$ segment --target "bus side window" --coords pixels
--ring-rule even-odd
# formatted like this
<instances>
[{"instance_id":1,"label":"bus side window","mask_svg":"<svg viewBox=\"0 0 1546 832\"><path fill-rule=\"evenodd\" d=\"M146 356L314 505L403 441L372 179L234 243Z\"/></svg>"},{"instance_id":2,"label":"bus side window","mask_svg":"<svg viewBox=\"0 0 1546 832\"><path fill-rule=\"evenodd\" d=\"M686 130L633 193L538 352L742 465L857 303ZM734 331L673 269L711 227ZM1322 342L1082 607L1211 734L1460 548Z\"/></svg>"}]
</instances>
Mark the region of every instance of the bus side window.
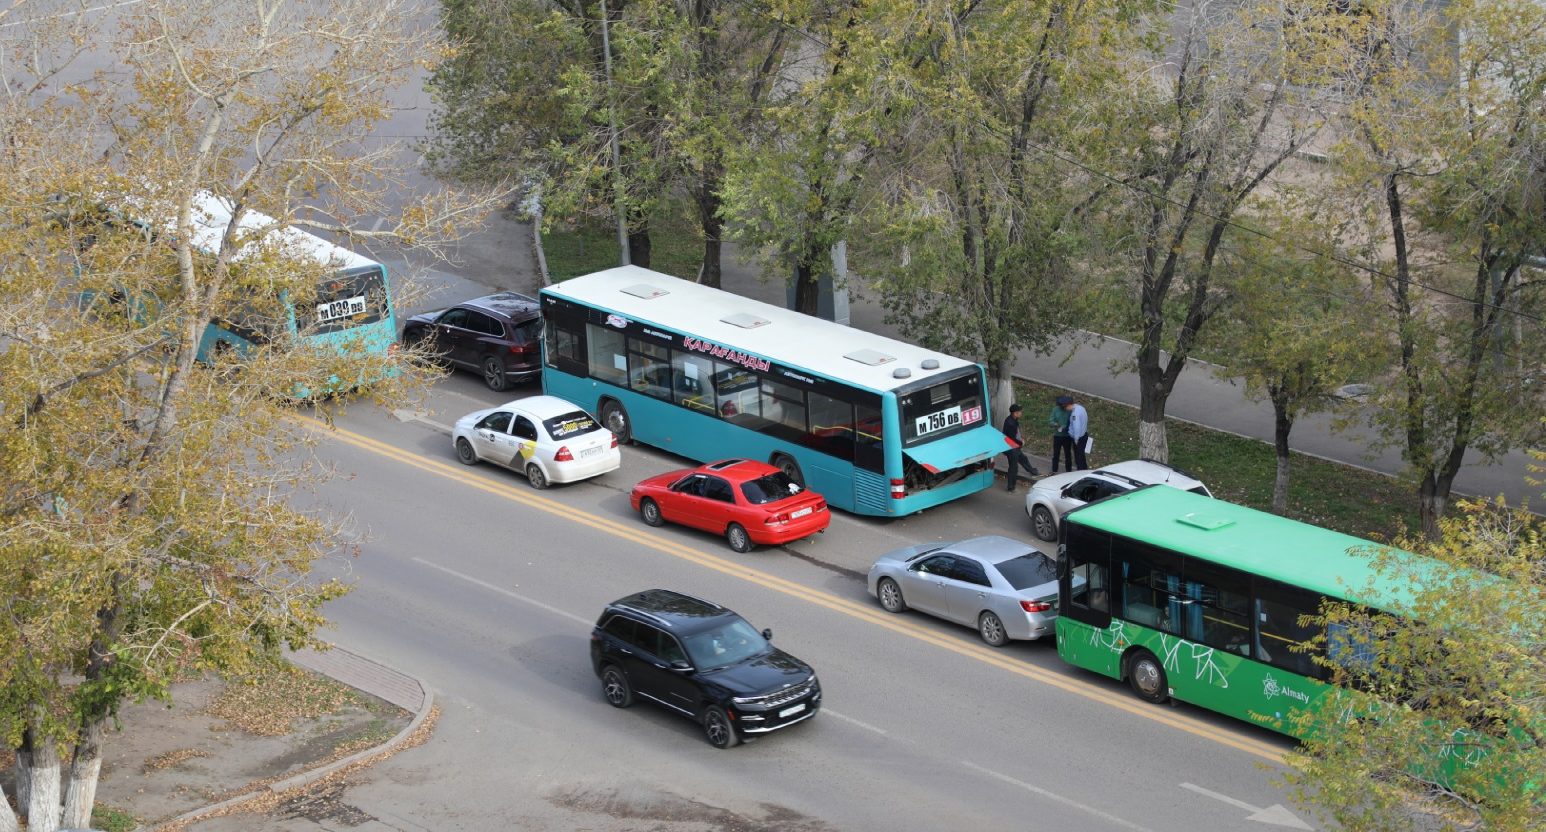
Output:
<instances>
[{"instance_id":1,"label":"bus side window","mask_svg":"<svg viewBox=\"0 0 1546 832\"><path fill-rule=\"evenodd\" d=\"M717 415L713 389L710 381L713 376L713 366L710 360L678 351L673 353L671 361L673 375L676 381L674 396L676 403L693 412L712 416Z\"/></svg>"},{"instance_id":2,"label":"bus side window","mask_svg":"<svg viewBox=\"0 0 1546 832\"><path fill-rule=\"evenodd\" d=\"M875 399L870 403L859 403L854 406L854 445L853 460L857 468L879 474L884 474L883 431L879 399Z\"/></svg>"},{"instance_id":3,"label":"bus side window","mask_svg":"<svg viewBox=\"0 0 1546 832\"><path fill-rule=\"evenodd\" d=\"M626 387L627 365L626 340L623 333L594 324L586 324L586 337L588 352L588 369L591 377Z\"/></svg>"},{"instance_id":4,"label":"bus side window","mask_svg":"<svg viewBox=\"0 0 1546 832\"><path fill-rule=\"evenodd\" d=\"M1312 624L1301 625L1299 621L1304 616L1318 614L1322 599L1316 594L1258 579L1255 608L1257 632L1257 642L1253 647L1257 659L1292 672L1314 678L1326 678L1326 669L1315 664L1312 652L1293 650L1293 646L1306 642L1319 632Z\"/></svg>"},{"instance_id":5,"label":"bus side window","mask_svg":"<svg viewBox=\"0 0 1546 832\"><path fill-rule=\"evenodd\" d=\"M1069 597L1071 603L1101 613L1110 613L1109 567L1109 535L1071 524L1065 554L1069 561L1071 587Z\"/></svg>"},{"instance_id":6,"label":"bus side window","mask_svg":"<svg viewBox=\"0 0 1546 832\"><path fill-rule=\"evenodd\" d=\"M810 391L806 396L808 404L809 428L800 439L802 445L842 459L852 459L855 447L854 432L854 408L850 403Z\"/></svg>"}]
</instances>

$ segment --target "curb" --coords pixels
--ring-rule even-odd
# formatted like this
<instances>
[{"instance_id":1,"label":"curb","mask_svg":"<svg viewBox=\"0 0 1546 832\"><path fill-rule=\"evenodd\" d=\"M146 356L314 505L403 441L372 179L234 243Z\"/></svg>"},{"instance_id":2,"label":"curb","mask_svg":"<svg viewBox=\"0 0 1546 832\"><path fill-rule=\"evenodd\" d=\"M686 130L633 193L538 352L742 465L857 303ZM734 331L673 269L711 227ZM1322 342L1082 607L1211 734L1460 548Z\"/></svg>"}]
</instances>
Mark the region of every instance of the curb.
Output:
<instances>
[{"instance_id":1,"label":"curb","mask_svg":"<svg viewBox=\"0 0 1546 832\"><path fill-rule=\"evenodd\" d=\"M166 820L136 828L135 832L147 832L165 828L180 829L184 825L241 805L267 795L276 795L310 785L340 770L395 748L421 727L433 711L435 702L433 692L421 678L406 673L352 651L330 645L332 650L341 650L365 661L400 674L417 684L422 694L422 703L408 724L394 736L384 742L351 754L328 764L304 771L290 777L216 803L193 809ZM309 671L318 673L356 690L360 689L323 671L307 667Z\"/></svg>"}]
</instances>

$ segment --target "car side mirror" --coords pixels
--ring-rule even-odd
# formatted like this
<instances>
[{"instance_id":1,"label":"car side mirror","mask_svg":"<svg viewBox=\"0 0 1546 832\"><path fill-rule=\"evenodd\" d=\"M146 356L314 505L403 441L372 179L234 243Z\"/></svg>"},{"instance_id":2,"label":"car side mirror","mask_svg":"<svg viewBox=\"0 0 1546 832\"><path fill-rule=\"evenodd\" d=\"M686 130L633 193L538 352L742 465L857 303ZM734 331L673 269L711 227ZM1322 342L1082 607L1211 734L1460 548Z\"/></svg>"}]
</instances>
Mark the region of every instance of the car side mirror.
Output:
<instances>
[{"instance_id":1,"label":"car side mirror","mask_svg":"<svg viewBox=\"0 0 1546 832\"><path fill-rule=\"evenodd\" d=\"M687 672L693 670L692 666L688 661L678 659L670 663L669 667L672 671L679 672Z\"/></svg>"},{"instance_id":2,"label":"car side mirror","mask_svg":"<svg viewBox=\"0 0 1546 832\"><path fill-rule=\"evenodd\" d=\"M772 632L770 628L766 628L761 631L762 636L766 641L771 641L773 637Z\"/></svg>"}]
</instances>

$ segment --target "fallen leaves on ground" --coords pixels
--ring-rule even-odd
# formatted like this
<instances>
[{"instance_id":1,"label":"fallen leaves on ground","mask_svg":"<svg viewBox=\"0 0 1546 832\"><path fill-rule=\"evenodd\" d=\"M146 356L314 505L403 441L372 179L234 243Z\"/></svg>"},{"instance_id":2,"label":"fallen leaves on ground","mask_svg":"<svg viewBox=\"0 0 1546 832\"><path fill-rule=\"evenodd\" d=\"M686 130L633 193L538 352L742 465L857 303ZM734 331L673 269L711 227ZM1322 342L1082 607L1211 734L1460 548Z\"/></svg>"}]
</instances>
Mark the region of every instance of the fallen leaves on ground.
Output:
<instances>
[{"instance_id":1,"label":"fallen leaves on ground","mask_svg":"<svg viewBox=\"0 0 1546 832\"><path fill-rule=\"evenodd\" d=\"M251 678L230 680L225 689L205 710L209 714L224 719L240 730L260 736L281 736L289 733L295 720L316 718L337 712L351 706L361 706L361 700L349 687L309 672L291 667L282 667Z\"/></svg>"}]
</instances>

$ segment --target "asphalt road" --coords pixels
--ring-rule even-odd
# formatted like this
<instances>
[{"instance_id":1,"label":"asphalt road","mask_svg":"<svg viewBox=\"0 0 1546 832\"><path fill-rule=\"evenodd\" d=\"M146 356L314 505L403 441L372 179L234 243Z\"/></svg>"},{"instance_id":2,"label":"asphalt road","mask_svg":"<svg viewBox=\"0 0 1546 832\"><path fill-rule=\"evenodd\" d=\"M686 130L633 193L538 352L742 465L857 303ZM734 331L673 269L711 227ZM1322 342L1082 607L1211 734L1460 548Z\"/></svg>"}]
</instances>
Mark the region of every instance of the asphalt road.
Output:
<instances>
[{"instance_id":1,"label":"asphalt road","mask_svg":"<svg viewBox=\"0 0 1546 832\"><path fill-rule=\"evenodd\" d=\"M442 381L431 400L437 413L393 415L358 406L343 414L317 451L346 475L320 487L315 500L350 518L361 556L326 569L349 574L356 591L329 606L336 641L427 679L445 711L431 743L378 764L349 789L278 828L329 828L350 817L368 829L550 829L933 830L958 828L1164 830L1273 828L1248 816L1287 800L1272 784L1286 739L1184 706L1156 707L1140 702L1118 684L1062 665L1049 642L988 649L971 631L915 614L886 615L865 592L862 575L878 552L911 543L993 532L1030 539L1019 497L995 490L910 518L883 522L836 513L831 530L813 540L736 556L720 539L677 528L648 529L627 506L631 483L684 462L648 448L626 448L624 469L591 482L536 493L518 476L492 466L460 467L441 428L462 412L502 400L466 375ZM678 589L723 603L775 633L775 642L814 665L823 681L825 710L816 719L733 750L716 752L689 721L647 705L620 712L603 703L588 661L588 629L605 602L652 585Z\"/></svg>"}]
</instances>

